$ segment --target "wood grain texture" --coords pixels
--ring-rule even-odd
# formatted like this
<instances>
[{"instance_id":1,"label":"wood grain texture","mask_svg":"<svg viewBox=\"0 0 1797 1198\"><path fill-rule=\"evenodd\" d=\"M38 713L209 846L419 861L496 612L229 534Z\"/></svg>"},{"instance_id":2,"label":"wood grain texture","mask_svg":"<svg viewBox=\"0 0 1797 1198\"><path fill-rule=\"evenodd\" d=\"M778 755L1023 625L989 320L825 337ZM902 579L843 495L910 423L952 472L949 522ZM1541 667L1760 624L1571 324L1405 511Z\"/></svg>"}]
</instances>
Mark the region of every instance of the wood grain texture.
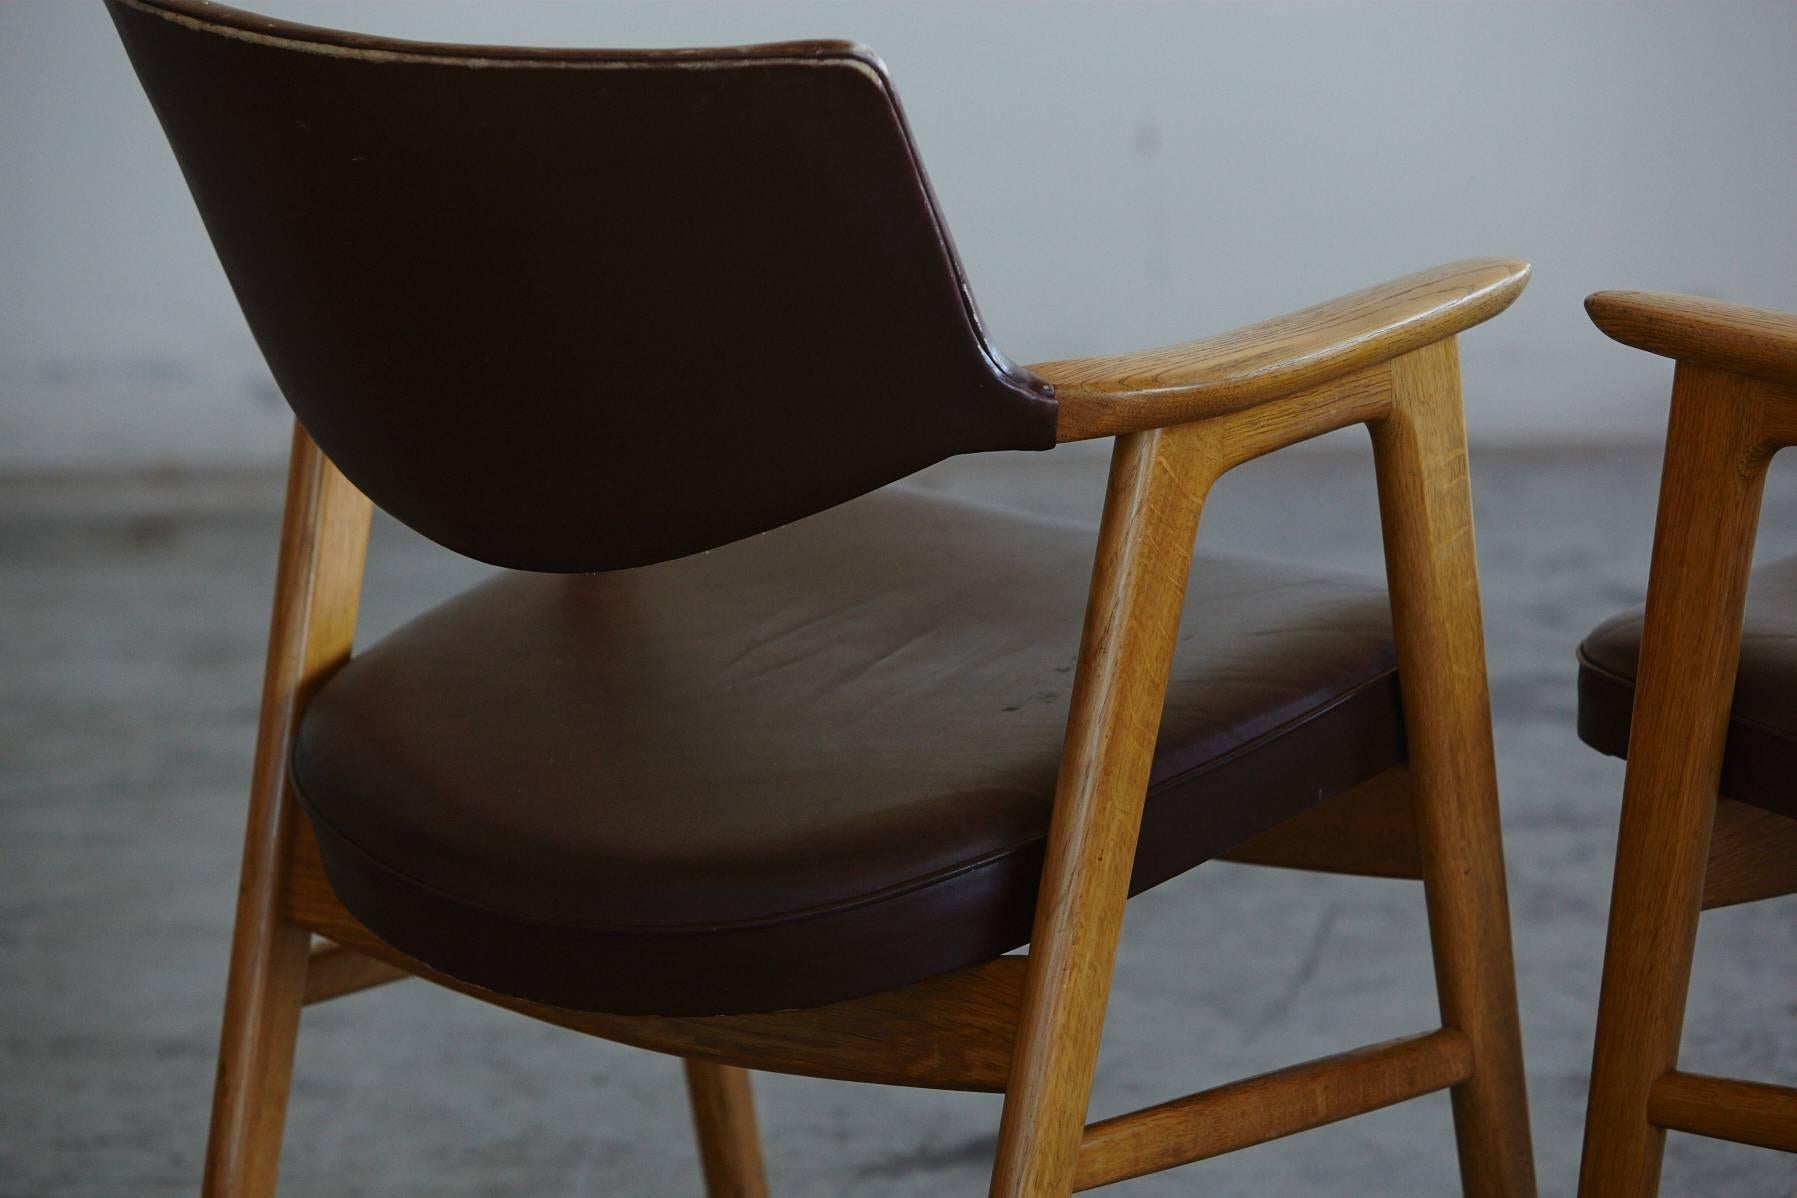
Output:
<instances>
[{"instance_id":1,"label":"wood grain texture","mask_svg":"<svg viewBox=\"0 0 1797 1198\"><path fill-rule=\"evenodd\" d=\"M1456 345L1446 340L1392 362L1393 396L1390 416L1371 425L1384 541L1430 929L1443 1026L1466 1034L1473 1052L1474 1074L1451 1092L1464 1191L1468 1196L1531 1196L1535 1185L1511 947L1469 483Z\"/></svg>"},{"instance_id":2,"label":"wood grain texture","mask_svg":"<svg viewBox=\"0 0 1797 1198\"><path fill-rule=\"evenodd\" d=\"M1381 363L1324 383L1272 398L1262 403L1203 422L1216 441L1216 470L1219 475L1251 460L1338 429L1381 419L1389 410L1392 392L1389 365Z\"/></svg>"},{"instance_id":3,"label":"wood grain texture","mask_svg":"<svg viewBox=\"0 0 1797 1198\"><path fill-rule=\"evenodd\" d=\"M1318 386L1452 336L1501 312L1520 294L1529 276L1528 263L1504 259L1476 259L1437 267L1287 315L1202 340L1130 354L1048 362L1030 368L1054 386L1059 409L1057 440L1069 441L1179 424L1238 411L1283 395Z\"/></svg>"},{"instance_id":4,"label":"wood grain texture","mask_svg":"<svg viewBox=\"0 0 1797 1198\"><path fill-rule=\"evenodd\" d=\"M707 1198L766 1198L768 1191L761 1153L749 1073L739 1068L687 1059L684 1063L690 1105L692 1110Z\"/></svg>"},{"instance_id":5,"label":"wood grain texture","mask_svg":"<svg viewBox=\"0 0 1797 1198\"><path fill-rule=\"evenodd\" d=\"M1086 1190L1220 1155L1389 1106L1465 1081L1472 1073L1472 1050L1466 1037L1459 1032L1441 1030L1346 1052L1222 1086L1093 1124L1085 1130L1073 1189Z\"/></svg>"},{"instance_id":6,"label":"wood grain texture","mask_svg":"<svg viewBox=\"0 0 1797 1198\"><path fill-rule=\"evenodd\" d=\"M1411 719L1410 736L1428 745L1415 824L1432 853L1430 907L1446 1018L1474 1049L1475 1075L1455 1086L1456 1121L1468 1194L1532 1196L1534 1187L1505 901L1455 351L1451 340L1188 425L1118 438L1094 575L1075 696L1032 947L1031 969L991 1193L1005 1196L1064 1194L1078 1165L1073 1134L1087 1103L1123 904L1122 884L1133 849L1150 744L1165 676L1158 637L1176 635L1178 601L1202 499L1213 479L1236 464L1334 427L1369 421L1374 429L1401 655L1417 662L1415 698L1429 714Z\"/></svg>"},{"instance_id":7,"label":"wood grain texture","mask_svg":"<svg viewBox=\"0 0 1797 1198\"><path fill-rule=\"evenodd\" d=\"M1724 797L1718 801L1704 881L1702 906L1706 910L1797 893L1797 820Z\"/></svg>"},{"instance_id":8,"label":"wood grain texture","mask_svg":"<svg viewBox=\"0 0 1797 1198\"><path fill-rule=\"evenodd\" d=\"M990 1192L995 1198L1041 1198L1068 1193L1073 1181L1152 758L1201 505L1219 466L1215 432L1202 424L1119 437L1114 448L1036 913L1015 1057L1007 1089Z\"/></svg>"},{"instance_id":9,"label":"wood grain texture","mask_svg":"<svg viewBox=\"0 0 1797 1198\"><path fill-rule=\"evenodd\" d=\"M1221 859L1247 864L1376 877L1420 879L1423 875L1415 818L1413 781L1407 766L1389 770L1351 790L1335 796L1222 855Z\"/></svg>"},{"instance_id":10,"label":"wood grain texture","mask_svg":"<svg viewBox=\"0 0 1797 1198\"><path fill-rule=\"evenodd\" d=\"M483 989L438 972L382 942L342 906L325 875L310 828L300 820L293 838L286 907L290 919L340 944L452 990L552 1024L626 1044L686 1058L759 1070L849 1081L975 1091L1002 1091L1008 1078L1025 970L1024 957L1002 957L892 991L817 1008L760 1014L701 1017L620 1016L556 1008Z\"/></svg>"},{"instance_id":11,"label":"wood grain texture","mask_svg":"<svg viewBox=\"0 0 1797 1198\"><path fill-rule=\"evenodd\" d=\"M1607 335L1619 342L1667 357L1789 385L1797 385L1797 315L1690 296L1636 291L1605 291L1592 294L1584 303L1591 320Z\"/></svg>"},{"instance_id":12,"label":"wood grain texture","mask_svg":"<svg viewBox=\"0 0 1797 1198\"><path fill-rule=\"evenodd\" d=\"M296 716L310 693L348 658L354 633L371 506L295 425L230 965L202 1193L205 1198L270 1198L274 1192L299 1013L306 986L310 939L306 930L283 917L283 880L294 819L285 770Z\"/></svg>"},{"instance_id":13,"label":"wood grain texture","mask_svg":"<svg viewBox=\"0 0 1797 1198\"><path fill-rule=\"evenodd\" d=\"M1657 1192L1666 1133L1648 1118L1649 1095L1656 1081L1676 1067L1708 859L1764 477L1773 448L1766 434L1767 411L1781 399L1761 380L1681 360L1675 376L1634 703L1580 1180L1580 1198L1644 1198Z\"/></svg>"},{"instance_id":14,"label":"wood grain texture","mask_svg":"<svg viewBox=\"0 0 1797 1198\"><path fill-rule=\"evenodd\" d=\"M1458 678L1434 740L1474 749L1483 706L1465 706L1469 690L1483 703L1482 656L1467 675L1466 620L1477 635L1476 586L1469 586L1470 540L1452 489L1466 484L1452 343L1266 393L1255 403L1199 422L1119 437L1107 494L1031 958L1003 958L896 991L813 1010L696 1019L612 1016L552 1008L481 990L440 974L384 944L341 907L325 876L309 828L287 816L280 926L328 936L310 992L317 999L409 973L559 1026L687 1058L707 1174L715 1193L755 1192L745 1180L752 1124L735 1117L742 1068L892 1084L1008 1091L992 1193L1032 1196L1067 1193L1080 1169L1085 1115L1154 741L1201 503L1215 477L1239 463L1350 423L1373 424L1392 551L1410 561L1411 609L1424 612L1413 640L1451 655L1432 672ZM1197 1124L1217 1125L1218 1111L1246 1121L1227 1134L1251 1143L1417 1092L1419 1062L1459 1096L1486 1074L1487 1088L1501 1081L1506 1050L1501 1003L1495 1019L1463 1019L1419 1048L1352 1054L1184 1100L1181 1111L1206 1110L1167 1153L1193 1152ZM1417 871L1417 831L1427 820L1403 818L1410 777L1401 771L1354 801L1364 821L1359 841L1344 835L1333 860L1377 861L1377 872ZM1502 998L1509 981L1507 925L1498 917L1503 953L1495 955L1489 902L1473 918L1435 926L1436 939L1463 934L1472 941L1451 950L1465 995ZM1461 1123L1462 1154L1496 1169L1494 1181L1468 1192L1528 1194L1515 1180L1516 1132L1504 1119L1521 1104L1479 1100ZM1450 897L1470 886L1489 900L1494 871L1501 913L1501 853L1493 835L1483 851L1455 857L1452 867L1480 876L1445 887ZM1489 762L1488 721L1485 752L1470 755L1470 815L1452 817L1460 831L1481 828L1487 789L1476 773ZM1319 824L1309 835L1311 865L1321 865ZM1446 554L1421 549L1431 538L1446 538ZM1304 1115L1302 1094L1325 1095Z\"/></svg>"},{"instance_id":15,"label":"wood grain texture","mask_svg":"<svg viewBox=\"0 0 1797 1198\"><path fill-rule=\"evenodd\" d=\"M308 964L303 1002L310 1005L376 987L412 976L405 971L341 945L326 941L313 944Z\"/></svg>"},{"instance_id":16,"label":"wood grain texture","mask_svg":"<svg viewBox=\"0 0 1797 1198\"><path fill-rule=\"evenodd\" d=\"M1658 1079L1650 1090L1648 1118L1660 1127L1797 1154L1797 1088L1672 1071Z\"/></svg>"}]
</instances>

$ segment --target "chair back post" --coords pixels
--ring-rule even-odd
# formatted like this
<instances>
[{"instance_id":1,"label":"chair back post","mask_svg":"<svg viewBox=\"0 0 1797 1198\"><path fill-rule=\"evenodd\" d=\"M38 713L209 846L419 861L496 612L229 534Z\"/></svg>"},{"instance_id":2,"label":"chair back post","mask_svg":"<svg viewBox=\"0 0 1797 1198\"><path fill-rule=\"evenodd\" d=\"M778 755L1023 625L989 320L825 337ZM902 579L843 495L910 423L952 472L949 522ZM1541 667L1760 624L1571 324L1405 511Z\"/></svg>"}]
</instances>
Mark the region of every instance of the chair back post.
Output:
<instances>
[{"instance_id":1,"label":"chair back post","mask_svg":"<svg viewBox=\"0 0 1797 1198\"><path fill-rule=\"evenodd\" d=\"M1675 1069L1704 888L1764 480L1771 456L1797 430L1797 389L1684 359L1675 373L1634 703L1584 1144L1580 1191L1583 1198L1657 1193L1666 1131L1649 1119L1649 1101L1656 1082Z\"/></svg>"},{"instance_id":2,"label":"chair back post","mask_svg":"<svg viewBox=\"0 0 1797 1198\"><path fill-rule=\"evenodd\" d=\"M218 1066L202 1194L207 1198L261 1198L273 1194L299 1014L306 986L311 933L286 917L286 878L295 816L288 790L287 761L294 727L307 697L349 658L356 623L372 504L340 474L297 422L293 437Z\"/></svg>"},{"instance_id":3,"label":"chair back post","mask_svg":"<svg viewBox=\"0 0 1797 1198\"><path fill-rule=\"evenodd\" d=\"M996 1198L1069 1193L1073 1183L1152 758L1202 503L1219 470L1215 429L1204 423L1123 435L1115 441L1028 963L1028 970L990 1192Z\"/></svg>"},{"instance_id":4,"label":"chair back post","mask_svg":"<svg viewBox=\"0 0 1797 1198\"><path fill-rule=\"evenodd\" d=\"M1472 1044L1473 1074L1451 1090L1465 1194L1529 1196L1535 1189L1512 959L1456 341L1450 337L1392 361L1390 411L1370 424L1429 919L1443 1026L1464 1033Z\"/></svg>"}]
</instances>

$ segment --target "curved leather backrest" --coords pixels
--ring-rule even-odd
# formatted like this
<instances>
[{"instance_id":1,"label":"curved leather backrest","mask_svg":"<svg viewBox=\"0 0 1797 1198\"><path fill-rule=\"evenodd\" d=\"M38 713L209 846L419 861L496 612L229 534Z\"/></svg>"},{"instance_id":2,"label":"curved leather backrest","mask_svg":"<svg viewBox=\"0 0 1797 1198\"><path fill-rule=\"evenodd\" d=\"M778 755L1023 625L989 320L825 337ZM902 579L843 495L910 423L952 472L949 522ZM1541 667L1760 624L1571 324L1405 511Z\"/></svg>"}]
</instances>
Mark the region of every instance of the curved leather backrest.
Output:
<instances>
[{"instance_id":1,"label":"curved leather backrest","mask_svg":"<svg viewBox=\"0 0 1797 1198\"><path fill-rule=\"evenodd\" d=\"M193 0L107 0L115 22L178 158L244 312L286 398L324 451L378 504L425 535L464 554L514 568L581 572L646 564L716 546L832 506L958 452L1053 445L1053 391L990 350L882 65L867 50L834 41L698 51L572 51L448 46L383 40L289 24Z\"/></svg>"}]
</instances>

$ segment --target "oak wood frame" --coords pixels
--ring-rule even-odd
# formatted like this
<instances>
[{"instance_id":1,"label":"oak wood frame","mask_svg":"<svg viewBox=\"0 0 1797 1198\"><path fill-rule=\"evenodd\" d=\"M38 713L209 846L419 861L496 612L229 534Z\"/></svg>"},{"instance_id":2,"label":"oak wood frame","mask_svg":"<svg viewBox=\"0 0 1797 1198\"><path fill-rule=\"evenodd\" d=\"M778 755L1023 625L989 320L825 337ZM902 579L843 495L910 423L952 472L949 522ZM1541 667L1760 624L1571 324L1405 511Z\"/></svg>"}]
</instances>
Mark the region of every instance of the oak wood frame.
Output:
<instances>
[{"instance_id":1,"label":"oak wood frame","mask_svg":"<svg viewBox=\"0 0 1797 1198\"><path fill-rule=\"evenodd\" d=\"M1590 296L1586 308L1599 328L1618 341L1677 359L1633 712L1579 1188L1580 1198L1646 1198L1657 1193L1667 1128L1797 1152L1797 1088L1683 1074L1676 1069L1700 910L1797 891L1797 822L1717 797L1764 479L1774 452L1797 441L1797 317L1680 296L1615 291Z\"/></svg>"},{"instance_id":2,"label":"oak wood frame","mask_svg":"<svg viewBox=\"0 0 1797 1198\"><path fill-rule=\"evenodd\" d=\"M990 1193L1003 1198L1043 1198L1204 1158L1445 1088L1451 1091L1465 1193L1528 1198L1534 1191L1487 702L1455 335L1506 307L1526 282L1526 264L1488 260L1445 267L1227 337L1130 357L1038 366L1061 400L1061 440L1116 435L1031 950L877 995L810 1010L702 1018L623 1017L561 1010L478 989L438 973L379 941L338 902L286 790L284 760L303 699L350 654L369 505L297 428L204 1195L208 1198L268 1198L273 1192L284 1106L300 1006L414 975L549 1022L685 1058L709 1194L765 1193L745 1068L1007 1094ZM1215 479L1245 461L1353 423L1372 429L1411 763L1240 849L1241 860L1424 879L1443 1028L1225 1086L1086 1127L1086 1112L1148 774L1200 511Z\"/></svg>"}]
</instances>

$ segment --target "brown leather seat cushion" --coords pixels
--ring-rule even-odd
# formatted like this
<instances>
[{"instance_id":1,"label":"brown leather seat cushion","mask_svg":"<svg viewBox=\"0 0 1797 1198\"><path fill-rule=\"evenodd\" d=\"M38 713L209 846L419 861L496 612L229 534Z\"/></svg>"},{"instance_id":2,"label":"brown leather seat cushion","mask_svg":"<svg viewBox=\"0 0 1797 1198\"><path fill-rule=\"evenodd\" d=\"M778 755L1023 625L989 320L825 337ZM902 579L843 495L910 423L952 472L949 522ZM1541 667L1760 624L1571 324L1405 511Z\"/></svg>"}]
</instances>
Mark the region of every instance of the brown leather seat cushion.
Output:
<instances>
[{"instance_id":1,"label":"brown leather seat cushion","mask_svg":"<svg viewBox=\"0 0 1797 1198\"><path fill-rule=\"evenodd\" d=\"M810 1006L895 986L1006 952L1028 940L1095 539L1091 528L946 500L901 486L713 552L638 570L586 576L505 574L430 612L356 657L310 703L294 748L293 777L341 900L378 935L437 969L487 988L568 1007L626 1013L705 1014ZM1194 567L1133 884L1148 888L1403 759L1388 603L1378 584L1258 559L1201 557Z\"/></svg>"},{"instance_id":2,"label":"brown leather seat cushion","mask_svg":"<svg viewBox=\"0 0 1797 1198\"><path fill-rule=\"evenodd\" d=\"M1797 818L1797 556L1756 569L1752 575L1720 788L1722 795ZM1586 638L1579 650L1579 735L1588 745L1612 756L1626 757L1644 612L1638 609L1604 621Z\"/></svg>"}]
</instances>

